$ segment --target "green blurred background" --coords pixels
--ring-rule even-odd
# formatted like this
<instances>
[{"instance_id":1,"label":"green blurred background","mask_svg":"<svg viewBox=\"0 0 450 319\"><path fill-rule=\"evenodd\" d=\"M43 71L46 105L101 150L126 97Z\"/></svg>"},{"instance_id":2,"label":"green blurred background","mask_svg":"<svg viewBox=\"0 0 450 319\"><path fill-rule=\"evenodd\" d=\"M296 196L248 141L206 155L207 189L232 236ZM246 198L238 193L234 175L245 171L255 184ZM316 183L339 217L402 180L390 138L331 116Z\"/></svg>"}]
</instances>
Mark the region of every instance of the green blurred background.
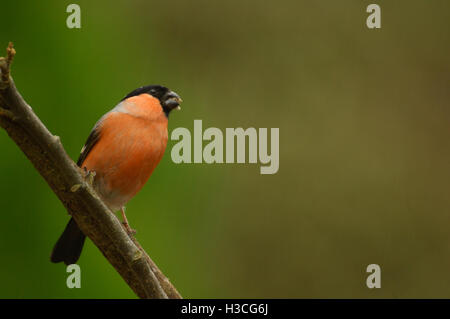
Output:
<instances>
[{"instance_id":1,"label":"green blurred background","mask_svg":"<svg viewBox=\"0 0 450 319\"><path fill-rule=\"evenodd\" d=\"M128 92L143 84L164 84L179 93L184 99L182 111L170 116L169 131L180 126L192 129L194 119L203 119L203 127L280 127L280 169L276 175L259 175L259 165L239 164L174 164L170 157L171 142L162 161L143 190L128 203L127 214L132 227L138 229L137 239L185 297L199 298L242 297L295 297L345 298L450 297L450 4L449 0L244 1L21 1L1 2L0 45L3 54L9 40L15 43L17 53L12 72L19 90L52 133L59 135L69 155L75 160L94 123ZM49 262L50 251L68 220L64 207L14 143L1 130L0 183L1 213L0 252L0 298L135 298L132 292L92 243L88 240L80 260L82 289L67 289L65 266ZM367 4L377 2L382 8L382 29L370 30L365 26ZM82 29L66 28L66 6L73 2L81 5ZM382 288L370 290L365 286L367 264L381 265Z\"/></svg>"}]
</instances>

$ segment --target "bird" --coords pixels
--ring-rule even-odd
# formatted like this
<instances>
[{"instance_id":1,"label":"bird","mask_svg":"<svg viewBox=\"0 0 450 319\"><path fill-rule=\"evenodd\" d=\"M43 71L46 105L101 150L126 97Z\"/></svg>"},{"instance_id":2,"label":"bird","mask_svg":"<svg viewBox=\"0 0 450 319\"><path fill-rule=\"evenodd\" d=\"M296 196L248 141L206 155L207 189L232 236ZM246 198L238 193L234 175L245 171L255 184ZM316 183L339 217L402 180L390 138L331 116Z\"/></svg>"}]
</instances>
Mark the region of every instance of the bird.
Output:
<instances>
[{"instance_id":1,"label":"bird","mask_svg":"<svg viewBox=\"0 0 450 319\"><path fill-rule=\"evenodd\" d=\"M111 110L102 116L94 126L90 133L78 159L77 164L83 171L93 176L92 185L99 196L109 209L114 212L121 211L124 227L130 235L136 232L130 228L125 212L125 206L143 187L162 158L167 145L168 135L168 120L170 112L175 109L179 110L182 100L178 94L161 85L148 85L137 88L128 94ZM65 229L53 248L50 259L54 263L64 262L66 265L75 264L80 257L86 237L72 216Z\"/></svg>"}]
</instances>

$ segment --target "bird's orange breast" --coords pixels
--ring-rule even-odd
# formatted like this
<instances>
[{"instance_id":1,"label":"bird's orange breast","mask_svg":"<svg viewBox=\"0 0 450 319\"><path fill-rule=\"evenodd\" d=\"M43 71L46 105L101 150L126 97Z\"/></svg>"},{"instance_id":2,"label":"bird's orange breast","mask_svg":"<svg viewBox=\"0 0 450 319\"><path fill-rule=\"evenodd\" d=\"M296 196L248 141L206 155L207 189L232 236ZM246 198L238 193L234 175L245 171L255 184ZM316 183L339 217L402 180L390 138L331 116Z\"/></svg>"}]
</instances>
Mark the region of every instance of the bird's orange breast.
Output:
<instances>
[{"instance_id":1,"label":"bird's orange breast","mask_svg":"<svg viewBox=\"0 0 450 319\"><path fill-rule=\"evenodd\" d=\"M131 108L126 112L110 112L102 121L99 126L100 136L98 141L89 153L81 166L96 172L95 185L99 194L111 209L116 210L127 203L144 185L163 156L168 141L167 124L167 119L160 107L152 109L155 102L144 104L148 101L136 100L141 97L136 97L135 101L140 103L127 102L124 109ZM137 111L132 109L138 104Z\"/></svg>"}]
</instances>

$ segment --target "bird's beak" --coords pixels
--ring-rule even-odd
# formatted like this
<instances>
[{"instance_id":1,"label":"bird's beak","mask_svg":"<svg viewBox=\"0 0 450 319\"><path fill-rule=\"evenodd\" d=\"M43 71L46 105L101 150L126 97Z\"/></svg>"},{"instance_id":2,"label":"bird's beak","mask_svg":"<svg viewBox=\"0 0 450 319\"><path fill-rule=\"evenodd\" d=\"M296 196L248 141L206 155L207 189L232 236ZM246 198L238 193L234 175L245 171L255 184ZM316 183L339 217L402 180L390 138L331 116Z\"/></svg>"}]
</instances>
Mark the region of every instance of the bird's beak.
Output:
<instances>
[{"instance_id":1,"label":"bird's beak","mask_svg":"<svg viewBox=\"0 0 450 319\"><path fill-rule=\"evenodd\" d=\"M179 105L182 101L181 97L176 93L172 91L169 91L165 96L165 102L164 102L169 108L174 109L180 110L181 109L180 105Z\"/></svg>"}]
</instances>

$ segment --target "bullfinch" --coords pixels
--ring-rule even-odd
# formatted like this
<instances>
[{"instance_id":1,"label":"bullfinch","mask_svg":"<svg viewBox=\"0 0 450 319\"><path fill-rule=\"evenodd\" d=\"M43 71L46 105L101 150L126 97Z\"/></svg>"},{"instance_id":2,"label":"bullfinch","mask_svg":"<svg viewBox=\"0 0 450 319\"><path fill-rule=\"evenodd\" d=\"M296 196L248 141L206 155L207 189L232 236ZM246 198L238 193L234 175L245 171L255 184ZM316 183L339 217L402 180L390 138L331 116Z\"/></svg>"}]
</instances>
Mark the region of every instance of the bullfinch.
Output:
<instances>
[{"instance_id":1,"label":"bullfinch","mask_svg":"<svg viewBox=\"0 0 450 319\"><path fill-rule=\"evenodd\" d=\"M101 117L95 125L82 149L77 165L94 176L93 187L104 202L113 212L121 210L124 225L129 234L134 232L129 226L125 213L125 206L128 201L139 192L149 178L153 171L160 161L165 151L168 138L168 119L170 112L174 109L180 109L181 98L174 92L163 86L157 85L150 85L136 89L123 98L118 105ZM76 263L80 256L85 240L85 236L72 217L53 249L50 260L55 263L63 262L67 265Z\"/></svg>"}]
</instances>

